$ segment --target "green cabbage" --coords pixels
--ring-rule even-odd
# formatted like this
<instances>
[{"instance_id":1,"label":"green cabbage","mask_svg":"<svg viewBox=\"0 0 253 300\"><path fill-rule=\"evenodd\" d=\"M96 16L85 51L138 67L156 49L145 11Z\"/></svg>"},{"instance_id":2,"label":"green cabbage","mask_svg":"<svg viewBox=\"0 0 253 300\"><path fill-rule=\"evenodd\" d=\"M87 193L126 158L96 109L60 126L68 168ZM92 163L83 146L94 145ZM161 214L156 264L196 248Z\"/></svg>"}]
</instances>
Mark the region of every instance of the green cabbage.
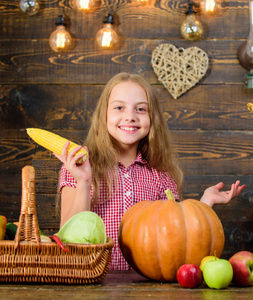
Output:
<instances>
[{"instance_id":1,"label":"green cabbage","mask_svg":"<svg viewBox=\"0 0 253 300\"><path fill-rule=\"evenodd\" d=\"M96 213L89 211L85 211L79 213L75 215L66 222L56 235L60 238L63 243L79 243L92 244L105 243L107 238L106 233L106 229L103 221L101 217L99 217Z\"/></svg>"}]
</instances>

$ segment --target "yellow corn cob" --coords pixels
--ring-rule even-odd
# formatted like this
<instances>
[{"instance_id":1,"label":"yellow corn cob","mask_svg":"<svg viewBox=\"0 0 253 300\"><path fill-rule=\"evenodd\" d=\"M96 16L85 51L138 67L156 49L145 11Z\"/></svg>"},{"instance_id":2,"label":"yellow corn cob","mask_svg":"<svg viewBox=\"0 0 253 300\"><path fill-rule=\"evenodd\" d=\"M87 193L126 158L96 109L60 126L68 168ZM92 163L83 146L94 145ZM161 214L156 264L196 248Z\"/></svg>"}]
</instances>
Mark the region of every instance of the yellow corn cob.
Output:
<instances>
[{"instance_id":1,"label":"yellow corn cob","mask_svg":"<svg viewBox=\"0 0 253 300\"><path fill-rule=\"evenodd\" d=\"M253 103L248 103L247 106L248 110L252 112L253 112Z\"/></svg>"},{"instance_id":2,"label":"yellow corn cob","mask_svg":"<svg viewBox=\"0 0 253 300\"><path fill-rule=\"evenodd\" d=\"M51 132L42 129L32 128L27 128L27 134L37 143L47 149L55 153L60 155L64 146L68 140L67 139L60 136ZM79 154L83 153L85 155L80 159L79 159L77 163L81 164L85 161L88 155L87 151L85 149L81 148L82 149L76 153ZM69 145L67 153L68 153L78 146L77 144L70 141L70 145Z\"/></svg>"}]
</instances>

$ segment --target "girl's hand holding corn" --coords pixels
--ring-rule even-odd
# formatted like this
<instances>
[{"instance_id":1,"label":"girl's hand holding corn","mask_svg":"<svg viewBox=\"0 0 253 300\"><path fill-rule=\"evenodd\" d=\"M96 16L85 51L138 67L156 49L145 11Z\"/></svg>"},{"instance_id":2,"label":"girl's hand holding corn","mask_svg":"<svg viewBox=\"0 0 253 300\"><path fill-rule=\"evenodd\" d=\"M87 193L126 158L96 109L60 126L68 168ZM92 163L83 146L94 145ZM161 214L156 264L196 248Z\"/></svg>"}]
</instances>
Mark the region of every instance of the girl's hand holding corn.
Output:
<instances>
[{"instance_id":1,"label":"girl's hand holding corn","mask_svg":"<svg viewBox=\"0 0 253 300\"><path fill-rule=\"evenodd\" d=\"M71 142L67 141L64 146L60 155L53 153L65 166L66 170L68 170L75 179L76 179L77 183L85 183L90 185L91 183L91 168L88 157L86 159L82 164L77 163L84 155L84 153L77 154L82 148L82 146L78 146L72 150L68 153L68 148ZM87 146L83 148L88 152Z\"/></svg>"}]
</instances>

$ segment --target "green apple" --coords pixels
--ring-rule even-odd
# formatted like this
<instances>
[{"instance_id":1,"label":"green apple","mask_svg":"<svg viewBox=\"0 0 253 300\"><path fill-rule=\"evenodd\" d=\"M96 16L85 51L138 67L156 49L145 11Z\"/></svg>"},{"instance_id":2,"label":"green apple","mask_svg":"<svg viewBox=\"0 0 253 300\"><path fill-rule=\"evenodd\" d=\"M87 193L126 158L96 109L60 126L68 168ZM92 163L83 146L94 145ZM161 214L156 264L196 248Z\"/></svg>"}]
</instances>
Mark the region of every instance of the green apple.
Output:
<instances>
[{"instance_id":1,"label":"green apple","mask_svg":"<svg viewBox=\"0 0 253 300\"><path fill-rule=\"evenodd\" d=\"M205 282L206 283L208 287L216 289L223 289L228 287L232 280L233 276L233 270L232 266L228 260L215 258L217 259L206 261L205 265L203 269L203 275Z\"/></svg>"}]
</instances>

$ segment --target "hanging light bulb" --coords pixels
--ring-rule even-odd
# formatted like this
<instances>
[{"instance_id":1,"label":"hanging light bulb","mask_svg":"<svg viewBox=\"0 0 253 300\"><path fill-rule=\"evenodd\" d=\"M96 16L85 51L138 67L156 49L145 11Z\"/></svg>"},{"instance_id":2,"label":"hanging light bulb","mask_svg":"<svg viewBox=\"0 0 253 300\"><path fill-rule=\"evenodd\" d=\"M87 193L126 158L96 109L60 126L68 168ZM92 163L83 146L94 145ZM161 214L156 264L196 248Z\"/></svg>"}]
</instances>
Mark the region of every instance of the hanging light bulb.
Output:
<instances>
[{"instance_id":1,"label":"hanging light bulb","mask_svg":"<svg viewBox=\"0 0 253 300\"><path fill-rule=\"evenodd\" d=\"M71 36L67 30L66 32L65 26L64 19L62 15L59 15L55 24L57 25L57 27L55 31L51 33L49 40L50 47L56 52L64 52L68 50L70 48L72 40Z\"/></svg>"},{"instance_id":2,"label":"hanging light bulb","mask_svg":"<svg viewBox=\"0 0 253 300\"><path fill-rule=\"evenodd\" d=\"M201 23L197 20L195 15L196 13L194 10L192 1L188 5L188 9L186 13L187 16L185 21L181 24L181 33L184 38L191 41L195 41L201 38L201 37L203 33L203 28Z\"/></svg>"},{"instance_id":3,"label":"hanging light bulb","mask_svg":"<svg viewBox=\"0 0 253 300\"><path fill-rule=\"evenodd\" d=\"M21 11L29 15L34 15L39 11L40 7L39 1L37 0L20 0L20 7Z\"/></svg>"},{"instance_id":4,"label":"hanging light bulb","mask_svg":"<svg viewBox=\"0 0 253 300\"><path fill-rule=\"evenodd\" d=\"M93 10L97 5L96 0L72 0L71 2L71 6L76 9L78 10L87 12Z\"/></svg>"},{"instance_id":5,"label":"hanging light bulb","mask_svg":"<svg viewBox=\"0 0 253 300\"><path fill-rule=\"evenodd\" d=\"M253 1L250 1L249 6L249 10L250 28L249 35L247 41L241 45L238 51L238 57L241 64L245 69L250 70L250 71L245 77L245 86L248 88L253 88Z\"/></svg>"},{"instance_id":6,"label":"hanging light bulb","mask_svg":"<svg viewBox=\"0 0 253 300\"><path fill-rule=\"evenodd\" d=\"M202 9L204 12L213 14L217 12L218 6L218 0L202 0Z\"/></svg>"},{"instance_id":7,"label":"hanging light bulb","mask_svg":"<svg viewBox=\"0 0 253 300\"><path fill-rule=\"evenodd\" d=\"M118 44L119 40L117 33L114 30L112 24L114 23L113 16L110 14L108 14L105 19L103 27L101 30L99 30L96 36L96 40L99 46L103 48L107 48L109 49L114 47Z\"/></svg>"}]
</instances>

